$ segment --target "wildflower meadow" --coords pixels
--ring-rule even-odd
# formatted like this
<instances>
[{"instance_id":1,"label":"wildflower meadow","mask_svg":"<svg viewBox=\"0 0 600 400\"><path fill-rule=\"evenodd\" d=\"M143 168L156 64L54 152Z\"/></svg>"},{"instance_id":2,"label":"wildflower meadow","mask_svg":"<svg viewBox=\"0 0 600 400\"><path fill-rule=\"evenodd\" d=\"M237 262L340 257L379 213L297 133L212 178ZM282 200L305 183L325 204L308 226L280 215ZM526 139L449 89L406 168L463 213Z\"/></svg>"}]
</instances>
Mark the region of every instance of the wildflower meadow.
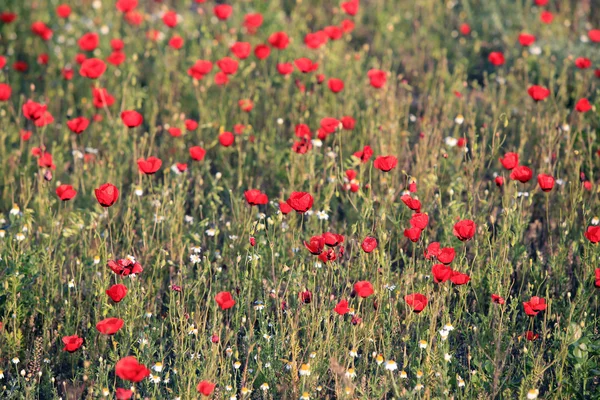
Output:
<instances>
[{"instance_id":1,"label":"wildflower meadow","mask_svg":"<svg viewBox=\"0 0 600 400\"><path fill-rule=\"evenodd\" d=\"M600 2L592 0L4 0L0 2L0 399L301 399L600 399Z\"/></svg>"}]
</instances>

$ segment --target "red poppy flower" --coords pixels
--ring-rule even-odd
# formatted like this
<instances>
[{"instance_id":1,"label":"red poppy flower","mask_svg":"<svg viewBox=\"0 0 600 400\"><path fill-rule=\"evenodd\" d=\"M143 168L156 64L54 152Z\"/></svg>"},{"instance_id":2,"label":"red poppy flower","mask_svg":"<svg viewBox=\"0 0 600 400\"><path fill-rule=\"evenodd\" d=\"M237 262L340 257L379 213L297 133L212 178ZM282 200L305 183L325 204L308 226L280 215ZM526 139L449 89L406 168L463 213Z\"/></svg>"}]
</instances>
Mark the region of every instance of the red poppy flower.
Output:
<instances>
[{"instance_id":1,"label":"red poppy flower","mask_svg":"<svg viewBox=\"0 0 600 400\"><path fill-rule=\"evenodd\" d=\"M342 300L337 303L338 304L334 307L333 311L340 315L344 315L349 312L348 301L346 300Z\"/></svg>"},{"instance_id":2,"label":"red poppy flower","mask_svg":"<svg viewBox=\"0 0 600 400\"><path fill-rule=\"evenodd\" d=\"M425 213L416 213L411 216L411 218L409 221L411 227L421 229L419 230L423 230L425 229L427 225L429 220L429 216Z\"/></svg>"},{"instance_id":3,"label":"red poppy flower","mask_svg":"<svg viewBox=\"0 0 600 400\"><path fill-rule=\"evenodd\" d=\"M370 159L373 154L373 152L370 146L366 145L361 151L358 151L353 154L356 157L361 160L362 163L366 163Z\"/></svg>"},{"instance_id":4,"label":"red poppy flower","mask_svg":"<svg viewBox=\"0 0 600 400\"><path fill-rule=\"evenodd\" d=\"M123 327L124 323L123 319L115 318L106 318L96 324L96 329L101 333L107 335L112 335L119 331Z\"/></svg>"},{"instance_id":5,"label":"red poppy flower","mask_svg":"<svg viewBox=\"0 0 600 400\"><path fill-rule=\"evenodd\" d=\"M5 83L0 83L0 101L6 101L10 99L12 93L12 89L10 85Z\"/></svg>"},{"instance_id":6,"label":"red poppy flower","mask_svg":"<svg viewBox=\"0 0 600 400\"><path fill-rule=\"evenodd\" d=\"M189 68L187 72L189 76L197 80L201 80L206 75L211 72L213 66L212 62L205 60L197 60L193 66Z\"/></svg>"},{"instance_id":7,"label":"red poppy flower","mask_svg":"<svg viewBox=\"0 0 600 400\"><path fill-rule=\"evenodd\" d=\"M81 76L86 77L90 79L96 79L103 75L106 70L106 64L102 60L95 58L89 58L82 63L79 71Z\"/></svg>"},{"instance_id":8,"label":"red poppy flower","mask_svg":"<svg viewBox=\"0 0 600 400\"><path fill-rule=\"evenodd\" d=\"M450 276L450 281L455 285L463 285L469 282L470 280L470 276L466 274L458 272L459 271L452 271L451 278Z\"/></svg>"},{"instance_id":9,"label":"red poppy flower","mask_svg":"<svg viewBox=\"0 0 600 400\"><path fill-rule=\"evenodd\" d=\"M358 296L363 297L361 298L366 298L370 296L374 293L374 290L372 284L368 281L359 281L354 284L354 290Z\"/></svg>"},{"instance_id":10,"label":"red poppy flower","mask_svg":"<svg viewBox=\"0 0 600 400\"><path fill-rule=\"evenodd\" d=\"M337 40L341 38L343 34L343 29L337 26L328 26L323 29L324 34L325 33L329 39L333 40Z\"/></svg>"},{"instance_id":11,"label":"red poppy flower","mask_svg":"<svg viewBox=\"0 0 600 400\"><path fill-rule=\"evenodd\" d=\"M163 23L168 27L170 28L174 28L178 23L178 17L176 12L174 11L168 11L163 14L162 19Z\"/></svg>"},{"instance_id":12,"label":"red poppy flower","mask_svg":"<svg viewBox=\"0 0 600 400\"><path fill-rule=\"evenodd\" d=\"M288 45L289 43L289 39L288 35L284 32L275 32L269 36L268 41L271 46L280 50L281 50L285 49Z\"/></svg>"},{"instance_id":13,"label":"red poppy flower","mask_svg":"<svg viewBox=\"0 0 600 400\"><path fill-rule=\"evenodd\" d=\"M69 17L71 13L71 9L69 5L65 4L60 4L62 5L57 6L56 11L57 15L61 18L63 18L65 19Z\"/></svg>"},{"instance_id":14,"label":"red poppy flower","mask_svg":"<svg viewBox=\"0 0 600 400\"><path fill-rule=\"evenodd\" d=\"M67 121L67 125L68 127L73 133L80 134L89 126L89 121L87 118L83 117L78 117L71 120Z\"/></svg>"},{"instance_id":15,"label":"red poppy flower","mask_svg":"<svg viewBox=\"0 0 600 400\"><path fill-rule=\"evenodd\" d=\"M99 204L103 207L109 207L114 205L118 198L119 192L117 188L113 185L109 183L105 183L95 190L95 195Z\"/></svg>"},{"instance_id":16,"label":"red poppy flower","mask_svg":"<svg viewBox=\"0 0 600 400\"><path fill-rule=\"evenodd\" d=\"M254 52L255 56L260 60L262 60L268 58L270 54L270 47L264 44L260 44L255 47Z\"/></svg>"},{"instance_id":17,"label":"red poppy flower","mask_svg":"<svg viewBox=\"0 0 600 400\"><path fill-rule=\"evenodd\" d=\"M327 232L322 235L326 245L330 247L335 247L344 242L344 236L342 235L330 232Z\"/></svg>"},{"instance_id":18,"label":"red poppy flower","mask_svg":"<svg viewBox=\"0 0 600 400\"><path fill-rule=\"evenodd\" d=\"M496 66L500 66L504 64L505 60L504 56L502 52L496 51L498 52L491 52L488 57L489 62L494 65Z\"/></svg>"},{"instance_id":19,"label":"red poppy flower","mask_svg":"<svg viewBox=\"0 0 600 400\"><path fill-rule=\"evenodd\" d=\"M116 303L118 303L124 299L126 295L128 290L126 286L122 284L115 284L105 291L108 296Z\"/></svg>"},{"instance_id":20,"label":"red poppy flower","mask_svg":"<svg viewBox=\"0 0 600 400\"><path fill-rule=\"evenodd\" d=\"M596 43L600 43L600 29L593 29L588 32L588 36L591 41Z\"/></svg>"},{"instance_id":21,"label":"red poppy flower","mask_svg":"<svg viewBox=\"0 0 600 400\"><path fill-rule=\"evenodd\" d=\"M583 57L579 57L575 60L575 64L577 68L582 69L587 69L591 67L592 63L590 59Z\"/></svg>"},{"instance_id":22,"label":"red poppy flower","mask_svg":"<svg viewBox=\"0 0 600 400\"><path fill-rule=\"evenodd\" d=\"M308 304L312 302L313 295L311 291L307 290L300 292L298 297L301 302L305 304Z\"/></svg>"},{"instance_id":23,"label":"red poppy flower","mask_svg":"<svg viewBox=\"0 0 600 400\"><path fill-rule=\"evenodd\" d=\"M292 207L286 202L285 202L281 201L283 202L279 202L279 206L280 210L284 215L289 213L292 211Z\"/></svg>"},{"instance_id":24,"label":"red poppy flower","mask_svg":"<svg viewBox=\"0 0 600 400\"><path fill-rule=\"evenodd\" d=\"M378 242L376 238L372 237L367 237L362 241L361 246L361 247L365 253L370 253L378 246Z\"/></svg>"},{"instance_id":25,"label":"red poppy flower","mask_svg":"<svg viewBox=\"0 0 600 400\"><path fill-rule=\"evenodd\" d=\"M115 99L106 89L102 88L95 88L92 90L93 100L93 105L97 108L109 107L113 105L115 101Z\"/></svg>"},{"instance_id":26,"label":"red poppy flower","mask_svg":"<svg viewBox=\"0 0 600 400\"><path fill-rule=\"evenodd\" d=\"M146 159L140 158L137 161L139 171L145 174L150 175L155 174L160 168L162 164L162 160L153 156Z\"/></svg>"},{"instance_id":27,"label":"red poppy flower","mask_svg":"<svg viewBox=\"0 0 600 400\"><path fill-rule=\"evenodd\" d=\"M552 190L554 186L555 182L555 178L550 175L544 174L539 174L537 180L538 178L538 183L540 187L544 192L548 192Z\"/></svg>"},{"instance_id":28,"label":"red poppy flower","mask_svg":"<svg viewBox=\"0 0 600 400\"><path fill-rule=\"evenodd\" d=\"M553 22L554 16L551 12L547 11L542 11L540 14L540 21L545 24L549 24Z\"/></svg>"},{"instance_id":29,"label":"red poppy flower","mask_svg":"<svg viewBox=\"0 0 600 400\"><path fill-rule=\"evenodd\" d=\"M123 63L126 59L126 55L124 52L118 51L113 51L106 59L107 62L113 65L117 66Z\"/></svg>"},{"instance_id":30,"label":"red poppy flower","mask_svg":"<svg viewBox=\"0 0 600 400\"><path fill-rule=\"evenodd\" d=\"M469 24L468 23L464 23L460 25L459 30L462 35L465 36L469 35L471 32L471 28Z\"/></svg>"},{"instance_id":31,"label":"red poppy flower","mask_svg":"<svg viewBox=\"0 0 600 400\"><path fill-rule=\"evenodd\" d=\"M138 3L138 0L117 0L116 5L117 10L122 12L125 13L129 12L133 10L137 7Z\"/></svg>"},{"instance_id":32,"label":"red poppy flower","mask_svg":"<svg viewBox=\"0 0 600 400\"><path fill-rule=\"evenodd\" d=\"M234 55L240 59L246 59L250 54L251 48L251 44L247 42L237 42L232 45L230 49Z\"/></svg>"},{"instance_id":33,"label":"red poppy flower","mask_svg":"<svg viewBox=\"0 0 600 400\"><path fill-rule=\"evenodd\" d=\"M204 396L210 396L214 390L216 386L216 384L214 384L208 381L204 380L197 385L197 391Z\"/></svg>"},{"instance_id":34,"label":"red poppy flower","mask_svg":"<svg viewBox=\"0 0 600 400\"><path fill-rule=\"evenodd\" d=\"M471 220L465 219L467 220L461 220L454 225L453 229L453 233L459 240L463 241L467 241L471 239L474 235L476 230L476 224Z\"/></svg>"},{"instance_id":35,"label":"red poppy flower","mask_svg":"<svg viewBox=\"0 0 600 400\"><path fill-rule=\"evenodd\" d=\"M111 260L107 262L108 267L116 274L122 276L128 276L132 274L138 274L143 272L143 267L137 262L128 258L125 259Z\"/></svg>"},{"instance_id":36,"label":"red poppy flower","mask_svg":"<svg viewBox=\"0 0 600 400\"><path fill-rule=\"evenodd\" d=\"M359 0L348 0L350 1L342 2L341 6L345 13L346 13L351 16L355 16L358 11L359 7Z\"/></svg>"},{"instance_id":37,"label":"red poppy flower","mask_svg":"<svg viewBox=\"0 0 600 400\"><path fill-rule=\"evenodd\" d=\"M600 268L596 268L595 271L595 286L599 288L600 288Z\"/></svg>"},{"instance_id":38,"label":"red poppy flower","mask_svg":"<svg viewBox=\"0 0 600 400\"><path fill-rule=\"evenodd\" d=\"M182 48L184 44L184 40L181 36L177 35L175 35L169 39L168 45L172 48L178 50Z\"/></svg>"},{"instance_id":39,"label":"red poppy flower","mask_svg":"<svg viewBox=\"0 0 600 400\"><path fill-rule=\"evenodd\" d=\"M53 162L53 159L51 154L47 152L44 152L38 159L38 166L44 168L50 168L54 170L55 166Z\"/></svg>"},{"instance_id":40,"label":"red poppy flower","mask_svg":"<svg viewBox=\"0 0 600 400\"><path fill-rule=\"evenodd\" d=\"M340 25L340 26L345 33L349 33L353 31L354 29L354 21L348 20L350 19L344 19Z\"/></svg>"},{"instance_id":41,"label":"red poppy flower","mask_svg":"<svg viewBox=\"0 0 600 400\"><path fill-rule=\"evenodd\" d=\"M539 338L539 334L534 334L534 332L532 331L527 331L525 334L525 338L529 341L534 341L538 339Z\"/></svg>"},{"instance_id":42,"label":"red poppy flower","mask_svg":"<svg viewBox=\"0 0 600 400\"><path fill-rule=\"evenodd\" d=\"M505 304L505 299L499 295L493 294L492 293L491 298L494 303L502 305Z\"/></svg>"},{"instance_id":43,"label":"red poppy flower","mask_svg":"<svg viewBox=\"0 0 600 400\"><path fill-rule=\"evenodd\" d=\"M143 365L139 363L136 358L132 356L127 357L123 358L116 363L115 370L117 376L124 380L135 382L139 382L141 381L150 375L150 370Z\"/></svg>"},{"instance_id":44,"label":"red poppy flower","mask_svg":"<svg viewBox=\"0 0 600 400\"><path fill-rule=\"evenodd\" d=\"M379 156L375 159L374 163L374 167L384 172L388 172L395 168L397 165L398 159L394 156Z\"/></svg>"},{"instance_id":45,"label":"red poppy flower","mask_svg":"<svg viewBox=\"0 0 600 400\"><path fill-rule=\"evenodd\" d=\"M220 20L227 20L230 16L231 15L233 10L232 6L225 4L219 4L221 5L216 5L213 9L214 15Z\"/></svg>"},{"instance_id":46,"label":"red poppy flower","mask_svg":"<svg viewBox=\"0 0 600 400\"><path fill-rule=\"evenodd\" d=\"M320 123L320 127L328 134L334 133L336 130L340 125L340 121L335 118L330 117L326 117L321 119Z\"/></svg>"},{"instance_id":47,"label":"red poppy flower","mask_svg":"<svg viewBox=\"0 0 600 400\"><path fill-rule=\"evenodd\" d=\"M600 242L600 226L588 226L588 227L584 235L590 242L595 244L599 242Z\"/></svg>"},{"instance_id":48,"label":"red poppy flower","mask_svg":"<svg viewBox=\"0 0 600 400\"><path fill-rule=\"evenodd\" d=\"M232 296L230 292L224 292L226 291L218 293L215 297L215 299L218 305L222 310L226 310L232 308L236 303Z\"/></svg>"},{"instance_id":49,"label":"red poppy flower","mask_svg":"<svg viewBox=\"0 0 600 400\"><path fill-rule=\"evenodd\" d=\"M313 202L313 197L309 193L305 192L292 192L290 196L287 201L287 204L298 213L304 213L312 208Z\"/></svg>"},{"instance_id":50,"label":"red poppy flower","mask_svg":"<svg viewBox=\"0 0 600 400\"><path fill-rule=\"evenodd\" d=\"M37 21L32 23L31 28L32 33L41 38L42 40L47 41L51 39L53 35L53 31L44 23L40 21Z\"/></svg>"},{"instance_id":51,"label":"red poppy flower","mask_svg":"<svg viewBox=\"0 0 600 400\"><path fill-rule=\"evenodd\" d=\"M99 35L96 33L86 33L78 40L78 44L81 50L90 52L94 50L98 47L99 43Z\"/></svg>"},{"instance_id":52,"label":"red poppy flower","mask_svg":"<svg viewBox=\"0 0 600 400\"><path fill-rule=\"evenodd\" d=\"M422 294L418 293L413 293L415 294L405 295L404 299L408 306L412 308L415 313L420 313L427 306L428 300L426 296Z\"/></svg>"},{"instance_id":53,"label":"red poppy flower","mask_svg":"<svg viewBox=\"0 0 600 400\"><path fill-rule=\"evenodd\" d=\"M321 47L327 43L328 37L323 31L318 31L313 33L308 33L305 35L304 42L307 47L311 49L317 49Z\"/></svg>"},{"instance_id":54,"label":"red poppy flower","mask_svg":"<svg viewBox=\"0 0 600 400\"><path fill-rule=\"evenodd\" d=\"M550 91L546 88L536 85L534 85L530 87L529 86L528 93L533 100L537 102L540 101L544 100L546 98L550 95Z\"/></svg>"},{"instance_id":55,"label":"red poppy flower","mask_svg":"<svg viewBox=\"0 0 600 400\"><path fill-rule=\"evenodd\" d=\"M222 146L226 147L230 147L234 142L235 138L233 133L231 132L225 131L219 135L219 141Z\"/></svg>"},{"instance_id":56,"label":"red poppy flower","mask_svg":"<svg viewBox=\"0 0 600 400\"><path fill-rule=\"evenodd\" d=\"M123 123L129 128L133 128L138 126L142 124L143 122L143 116L138 112L134 110L126 110L121 113L121 118Z\"/></svg>"},{"instance_id":57,"label":"red poppy flower","mask_svg":"<svg viewBox=\"0 0 600 400\"><path fill-rule=\"evenodd\" d=\"M238 68L238 61L235 60L229 57L223 57L223 58L217 61L217 65L221 70L224 74L230 75L235 74Z\"/></svg>"},{"instance_id":58,"label":"red poppy flower","mask_svg":"<svg viewBox=\"0 0 600 400\"><path fill-rule=\"evenodd\" d=\"M527 47L534 43L536 39L534 35L529 34L525 33L521 33L518 38L519 41L522 46Z\"/></svg>"},{"instance_id":59,"label":"red poppy flower","mask_svg":"<svg viewBox=\"0 0 600 400\"><path fill-rule=\"evenodd\" d=\"M443 264L434 264L432 267L431 272L435 283L442 283L447 281L451 278L453 270L450 267Z\"/></svg>"},{"instance_id":60,"label":"red poppy flower","mask_svg":"<svg viewBox=\"0 0 600 400\"><path fill-rule=\"evenodd\" d=\"M356 122L355 119L350 116L345 116L341 118L340 121L344 130L353 130L355 126Z\"/></svg>"},{"instance_id":61,"label":"red poppy flower","mask_svg":"<svg viewBox=\"0 0 600 400\"><path fill-rule=\"evenodd\" d=\"M17 19L17 14L12 12L6 11L2 11L4 12L0 12L0 21L6 24L9 24L13 22Z\"/></svg>"},{"instance_id":62,"label":"red poppy flower","mask_svg":"<svg viewBox=\"0 0 600 400\"><path fill-rule=\"evenodd\" d=\"M576 107L575 108L577 112L584 113L591 110L593 108L592 107L588 99L586 98L582 98L576 103Z\"/></svg>"},{"instance_id":63,"label":"red poppy flower","mask_svg":"<svg viewBox=\"0 0 600 400\"><path fill-rule=\"evenodd\" d=\"M535 316L541 311L545 310L547 307L547 305L544 298L536 297L538 296L534 296L527 302L523 302L524 310L528 316Z\"/></svg>"},{"instance_id":64,"label":"red poppy flower","mask_svg":"<svg viewBox=\"0 0 600 400\"><path fill-rule=\"evenodd\" d=\"M384 71L376 69L372 69L368 71L367 75L370 81L370 85L375 88L380 88L384 86L387 80L387 75Z\"/></svg>"},{"instance_id":65,"label":"red poppy flower","mask_svg":"<svg viewBox=\"0 0 600 400\"><path fill-rule=\"evenodd\" d=\"M261 192L260 190L256 189L252 189L244 192L244 195L246 200L248 204L252 206L257 205L264 205L268 203L268 199L267 195Z\"/></svg>"},{"instance_id":66,"label":"red poppy flower","mask_svg":"<svg viewBox=\"0 0 600 400\"><path fill-rule=\"evenodd\" d=\"M401 198L402 202L410 209L419 213L421 209L421 202L417 199L412 197L408 194L405 194L401 196Z\"/></svg>"},{"instance_id":67,"label":"red poppy flower","mask_svg":"<svg viewBox=\"0 0 600 400\"><path fill-rule=\"evenodd\" d=\"M63 349L63 350L71 353L74 352L79 349L82 345L85 339L78 337L78 335L73 335L71 336L66 336L62 338L62 342L66 345Z\"/></svg>"},{"instance_id":68,"label":"red poppy flower","mask_svg":"<svg viewBox=\"0 0 600 400\"><path fill-rule=\"evenodd\" d=\"M292 73L294 67L292 63L278 63L277 66L277 70L280 75L288 75Z\"/></svg>"},{"instance_id":69,"label":"red poppy flower","mask_svg":"<svg viewBox=\"0 0 600 400\"><path fill-rule=\"evenodd\" d=\"M64 201L68 201L75 197L77 193L77 191L75 191L71 185L63 184L56 188L56 193L60 200Z\"/></svg>"},{"instance_id":70,"label":"red poppy flower","mask_svg":"<svg viewBox=\"0 0 600 400\"><path fill-rule=\"evenodd\" d=\"M497 176L494 180L495 184L499 187L503 186L504 182L504 178L501 176Z\"/></svg>"},{"instance_id":71,"label":"red poppy flower","mask_svg":"<svg viewBox=\"0 0 600 400\"><path fill-rule=\"evenodd\" d=\"M315 255L319 255L323 252L325 244L325 239L321 236L313 236L309 241L309 242L304 241L303 243L306 249L308 249L311 254Z\"/></svg>"},{"instance_id":72,"label":"red poppy flower","mask_svg":"<svg viewBox=\"0 0 600 400\"><path fill-rule=\"evenodd\" d=\"M328 86L330 90L334 93L338 93L342 91L344 88L344 81L340 79L334 78L330 78L328 81Z\"/></svg>"},{"instance_id":73,"label":"red poppy flower","mask_svg":"<svg viewBox=\"0 0 600 400\"><path fill-rule=\"evenodd\" d=\"M134 393L132 390L120 388L117 388L115 394L117 400L130 400Z\"/></svg>"},{"instance_id":74,"label":"red poppy flower","mask_svg":"<svg viewBox=\"0 0 600 400\"><path fill-rule=\"evenodd\" d=\"M198 122L192 119L186 119L184 123L187 130L190 131L196 130L198 126Z\"/></svg>"},{"instance_id":75,"label":"red poppy flower","mask_svg":"<svg viewBox=\"0 0 600 400\"><path fill-rule=\"evenodd\" d=\"M186 171L188 166L187 165L186 163L176 163L175 165L178 171L180 172L184 172Z\"/></svg>"},{"instance_id":76,"label":"red poppy flower","mask_svg":"<svg viewBox=\"0 0 600 400\"><path fill-rule=\"evenodd\" d=\"M413 242L417 242L420 238L420 237L422 230L418 228L414 227L410 227L412 228L406 229L404 231L404 236Z\"/></svg>"},{"instance_id":77,"label":"red poppy flower","mask_svg":"<svg viewBox=\"0 0 600 400\"><path fill-rule=\"evenodd\" d=\"M189 149L190 156L193 160L197 161L201 161L204 159L206 152L204 149L199 146L194 146Z\"/></svg>"},{"instance_id":78,"label":"red poppy flower","mask_svg":"<svg viewBox=\"0 0 600 400\"><path fill-rule=\"evenodd\" d=\"M517 180L523 183L527 182L532 178L533 174L532 170L528 167L524 166L517 166L512 170L510 174L510 178L513 180Z\"/></svg>"},{"instance_id":79,"label":"red poppy flower","mask_svg":"<svg viewBox=\"0 0 600 400\"><path fill-rule=\"evenodd\" d=\"M308 73L314 71L318 69L318 63L313 63L311 59L305 58L299 58L294 61L294 63L298 69L299 70L303 73Z\"/></svg>"},{"instance_id":80,"label":"red poppy flower","mask_svg":"<svg viewBox=\"0 0 600 400\"><path fill-rule=\"evenodd\" d=\"M244 17L243 26L251 33L255 33L258 28L262 25L263 21L263 15L259 13L249 13L251 14L246 14Z\"/></svg>"},{"instance_id":81,"label":"red poppy flower","mask_svg":"<svg viewBox=\"0 0 600 400\"><path fill-rule=\"evenodd\" d=\"M501 157L499 160L505 169L510 170L514 169L518 164L519 162L519 158L518 154L510 152L504 155L504 157Z\"/></svg>"}]
</instances>

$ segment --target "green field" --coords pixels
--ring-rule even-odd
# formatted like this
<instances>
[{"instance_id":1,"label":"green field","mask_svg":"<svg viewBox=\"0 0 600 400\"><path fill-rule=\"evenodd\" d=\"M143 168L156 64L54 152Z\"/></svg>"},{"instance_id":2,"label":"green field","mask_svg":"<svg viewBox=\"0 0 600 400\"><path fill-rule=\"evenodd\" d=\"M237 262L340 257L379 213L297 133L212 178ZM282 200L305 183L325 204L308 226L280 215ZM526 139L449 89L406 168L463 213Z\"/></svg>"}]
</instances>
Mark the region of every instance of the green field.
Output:
<instances>
[{"instance_id":1,"label":"green field","mask_svg":"<svg viewBox=\"0 0 600 400\"><path fill-rule=\"evenodd\" d=\"M491 399L600 399L600 90L600 6L596 0L270 0L217 1L213 0L4 0L0 5L0 399Z\"/></svg>"}]
</instances>

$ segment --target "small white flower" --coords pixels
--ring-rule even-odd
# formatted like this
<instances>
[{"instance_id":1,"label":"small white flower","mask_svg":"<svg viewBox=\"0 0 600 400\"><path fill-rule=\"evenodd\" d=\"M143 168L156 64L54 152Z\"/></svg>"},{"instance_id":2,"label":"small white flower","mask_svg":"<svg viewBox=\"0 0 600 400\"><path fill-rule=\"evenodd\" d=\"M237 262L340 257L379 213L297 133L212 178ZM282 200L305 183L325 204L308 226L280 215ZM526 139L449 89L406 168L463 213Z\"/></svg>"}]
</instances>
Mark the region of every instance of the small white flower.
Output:
<instances>
[{"instance_id":1,"label":"small white flower","mask_svg":"<svg viewBox=\"0 0 600 400\"><path fill-rule=\"evenodd\" d=\"M459 115L455 117L455 120L454 120L456 124L460 125L464 122L464 118L463 116L459 114Z\"/></svg>"},{"instance_id":2,"label":"small white flower","mask_svg":"<svg viewBox=\"0 0 600 400\"><path fill-rule=\"evenodd\" d=\"M108 388L103 388L102 390L102 394L104 397L108 397L110 394L110 392Z\"/></svg>"},{"instance_id":3,"label":"small white flower","mask_svg":"<svg viewBox=\"0 0 600 400\"><path fill-rule=\"evenodd\" d=\"M458 141L458 139L449 136L444 139L445 144L449 147L454 147L457 145Z\"/></svg>"},{"instance_id":4,"label":"small white flower","mask_svg":"<svg viewBox=\"0 0 600 400\"><path fill-rule=\"evenodd\" d=\"M427 341L423 340L420 340L419 343L419 348L424 349L426 349L428 345Z\"/></svg>"},{"instance_id":5,"label":"small white flower","mask_svg":"<svg viewBox=\"0 0 600 400\"><path fill-rule=\"evenodd\" d=\"M541 47L537 46L531 46L529 50L530 54L535 55L539 55L543 52L542 51Z\"/></svg>"},{"instance_id":6,"label":"small white flower","mask_svg":"<svg viewBox=\"0 0 600 400\"><path fill-rule=\"evenodd\" d=\"M329 218L328 214L324 211L318 211L316 214L319 220L328 220Z\"/></svg>"},{"instance_id":7,"label":"small white flower","mask_svg":"<svg viewBox=\"0 0 600 400\"><path fill-rule=\"evenodd\" d=\"M264 382L266 383L263 383L260 387L261 390L265 391L265 392L269 390L270 387L269 387L268 383Z\"/></svg>"},{"instance_id":8,"label":"small white flower","mask_svg":"<svg viewBox=\"0 0 600 400\"><path fill-rule=\"evenodd\" d=\"M527 399L532 400L537 398L539 394L539 390L537 389L532 389L528 391L527 395Z\"/></svg>"},{"instance_id":9,"label":"small white flower","mask_svg":"<svg viewBox=\"0 0 600 400\"><path fill-rule=\"evenodd\" d=\"M11 360L13 364L17 365L20 361L19 358L16 357Z\"/></svg>"},{"instance_id":10,"label":"small white flower","mask_svg":"<svg viewBox=\"0 0 600 400\"><path fill-rule=\"evenodd\" d=\"M209 236L214 237L216 233L216 229L212 228L210 228L205 231L205 233Z\"/></svg>"},{"instance_id":11,"label":"small white flower","mask_svg":"<svg viewBox=\"0 0 600 400\"><path fill-rule=\"evenodd\" d=\"M156 362L152 368L153 370L157 372L161 372L163 370L163 366L162 362Z\"/></svg>"},{"instance_id":12,"label":"small white flower","mask_svg":"<svg viewBox=\"0 0 600 400\"><path fill-rule=\"evenodd\" d=\"M449 353L446 353L444 356L445 361L450 362L452 357Z\"/></svg>"},{"instance_id":13,"label":"small white flower","mask_svg":"<svg viewBox=\"0 0 600 400\"><path fill-rule=\"evenodd\" d=\"M184 222L190 224L192 224L194 221L194 217L192 216L186 215L184 218Z\"/></svg>"},{"instance_id":14,"label":"small white flower","mask_svg":"<svg viewBox=\"0 0 600 400\"><path fill-rule=\"evenodd\" d=\"M449 332L443 329L442 328L439 332L440 335L442 340L444 341L448 338Z\"/></svg>"},{"instance_id":15,"label":"small white flower","mask_svg":"<svg viewBox=\"0 0 600 400\"><path fill-rule=\"evenodd\" d=\"M18 241L21 241L25 239L25 235L22 233L18 233L15 235L15 239Z\"/></svg>"},{"instance_id":16,"label":"small white flower","mask_svg":"<svg viewBox=\"0 0 600 400\"><path fill-rule=\"evenodd\" d=\"M283 118L278 118L277 120L277 124L280 125L282 125L284 122Z\"/></svg>"},{"instance_id":17,"label":"small white flower","mask_svg":"<svg viewBox=\"0 0 600 400\"><path fill-rule=\"evenodd\" d=\"M387 360L385 364L385 369L391 371L393 371L397 370L398 367L396 362L392 360Z\"/></svg>"},{"instance_id":18,"label":"small white flower","mask_svg":"<svg viewBox=\"0 0 600 400\"><path fill-rule=\"evenodd\" d=\"M10 214L13 215L19 215L20 213L20 209L18 205L17 204L13 204L13 206L11 210L10 209Z\"/></svg>"},{"instance_id":19,"label":"small white flower","mask_svg":"<svg viewBox=\"0 0 600 400\"><path fill-rule=\"evenodd\" d=\"M311 142L313 146L317 148L321 148L323 144L323 142L319 139L312 139Z\"/></svg>"},{"instance_id":20,"label":"small white flower","mask_svg":"<svg viewBox=\"0 0 600 400\"><path fill-rule=\"evenodd\" d=\"M140 197L140 196L144 195L142 194L144 193L142 188L140 187L136 187L134 192L136 196Z\"/></svg>"},{"instance_id":21,"label":"small white flower","mask_svg":"<svg viewBox=\"0 0 600 400\"><path fill-rule=\"evenodd\" d=\"M156 384L161 382L161 378L158 376L157 376L150 374L149 378L151 382L152 382Z\"/></svg>"}]
</instances>

